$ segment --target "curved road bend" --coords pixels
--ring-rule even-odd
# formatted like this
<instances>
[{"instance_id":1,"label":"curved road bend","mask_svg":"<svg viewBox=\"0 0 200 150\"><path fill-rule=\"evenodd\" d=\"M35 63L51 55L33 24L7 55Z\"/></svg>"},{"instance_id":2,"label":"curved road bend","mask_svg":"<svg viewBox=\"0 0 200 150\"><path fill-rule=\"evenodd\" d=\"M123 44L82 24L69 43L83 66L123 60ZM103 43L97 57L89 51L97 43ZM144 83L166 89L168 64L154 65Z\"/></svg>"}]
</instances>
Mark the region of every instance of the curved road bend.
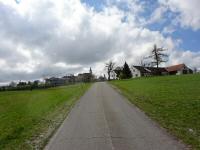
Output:
<instances>
[{"instance_id":1,"label":"curved road bend","mask_svg":"<svg viewBox=\"0 0 200 150\"><path fill-rule=\"evenodd\" d=\"M155 123L148 118L148 117L137 108L129 103L124 97L119 94L111 87L106 83L95 83L85 94L74 107L57 132L52 138L45 148L45 150L181 150L185 149L185 146L174 139L173 137L168 134Z\"/></svg>"}]
</instances>

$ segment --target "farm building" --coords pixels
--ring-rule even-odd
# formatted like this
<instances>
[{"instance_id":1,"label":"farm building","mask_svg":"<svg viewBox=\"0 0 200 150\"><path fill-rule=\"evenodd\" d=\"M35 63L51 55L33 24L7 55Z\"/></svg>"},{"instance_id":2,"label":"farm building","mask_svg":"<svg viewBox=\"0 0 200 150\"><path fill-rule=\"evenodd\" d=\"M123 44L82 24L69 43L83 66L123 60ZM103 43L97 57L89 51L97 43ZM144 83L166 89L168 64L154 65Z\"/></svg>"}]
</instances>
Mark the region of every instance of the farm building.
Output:
<instances>
[{"instance_id":1,"label":"farm building","mask_svg":"<svg viewBox=\"0 0 200 150\"><path fill-rule=\"evenodd\" d=\"M89 73L82 73L78 74L78 77L77 75L75 81L78 82L90 82L94 80L94 78L91 67L90 68Z\"/></svg>"},{"instance_id":2,"label":"farm building","mask_svg":"<svg viewBox=\"0 0 200 150\"><path fill-rule=\"evenodd\" d=\"M179 65L175 65L167 67L166 68L166 69L169 73L171 75L176 75L185 74L189 74L193 73L193 70L188 67L184 64L177 64Z\"/></svg>"},{"instance_id":3,"label":"farm building","mask_svg":"<svg viewBox=\"0 0 200 150\"><path fill-rule=\"evenodd\" d=\"M64 76L61 78L65 79L65 82L71 84L71 83L75 83L75 78L76 78L73 74L69 74L69 75Z\"/></svg>"},{"instance_id":4,"label":"farm building","mask_svg":"<svg viewBox=\"0 0 200 150\"><path fill-rule=\"evenodd\" d=\"M66 82L66 80L62 78L50 77L52 78L49 78L45 79L45 83L49 85L55 86L64 85Z\"/></svg>"},{"instance_id":5,"label":"farm building","mask_svg":"<svg viewBox=\"0 0 200 150\"><path fill-rule=\"evenodd\" d=\"M91 73L80 73L82 74L78 74L78 76L76 78L76 82L88 82L92 81L92 79L93 77Z\"/></svg>"},{"instance_id":6,"label":"farm building","mask_svg":"<svg viewBox=\"0 0 200 150\"><path fill-rule=\"evenodd\" d=\"M138 77L147 76L162 75L167 75L168 73L168 71L164 68L147 67L142 66L132 66L131 69L132 74L133 78Z\"/></svg>"},{"instance_id":7,"label":"farm building","mask_svg":"<svg viewBox=\"0 0 200 150\"><path fill-rule=\"evenodd\" d=\"M184 64L177 64L179 65L175 65L167 67L163 68L165 67L158 67L160 68L153 67L137 66L133 66L132 65L131 70L133 77L133 78L138 77L146 76L163 75L173 75L188 74L193 73L192 69L191 69Z\"/></svg>"}]
</instances>

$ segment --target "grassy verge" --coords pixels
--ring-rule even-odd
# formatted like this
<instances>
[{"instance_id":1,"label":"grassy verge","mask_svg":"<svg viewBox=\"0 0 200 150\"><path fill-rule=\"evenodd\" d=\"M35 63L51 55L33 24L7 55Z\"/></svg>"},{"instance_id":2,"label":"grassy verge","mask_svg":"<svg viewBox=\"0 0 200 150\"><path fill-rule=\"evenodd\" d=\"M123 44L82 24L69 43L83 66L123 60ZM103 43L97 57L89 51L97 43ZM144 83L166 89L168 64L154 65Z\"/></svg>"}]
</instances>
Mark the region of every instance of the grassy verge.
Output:
<instances>
[{"instance_id":1,"label":"grassy verge","mask_svg":"<svg viewBox=\"0 0 200 150\"><path fill-rule=\"evenodd\" d=\"M68 112L78 98L89 88L90 84L78 84L76 85L66 86L47 89L42 90L24 91L1 92L0 95L0 149L21 149L19 150L28 149L41 149L55 130L61 123L66 116Z\"/></svg>"},{"instance_id":2,"label":"grassy verge","mask_svg":"<svg viewBox=\"0 0 200 150\"><path fill-rule=\"evenodd\" d=\"M200 75L183 75L179 76L170 76L160 77L142 78L126 80L117 81L113 81L110 83L119 88L122 93L133 103L143 110L145 112L152 118L159 122L162 126L166 128L179 138L183 140L186 143L192 146L193 149L200 149Z\"/></svg>"}]
</instances>

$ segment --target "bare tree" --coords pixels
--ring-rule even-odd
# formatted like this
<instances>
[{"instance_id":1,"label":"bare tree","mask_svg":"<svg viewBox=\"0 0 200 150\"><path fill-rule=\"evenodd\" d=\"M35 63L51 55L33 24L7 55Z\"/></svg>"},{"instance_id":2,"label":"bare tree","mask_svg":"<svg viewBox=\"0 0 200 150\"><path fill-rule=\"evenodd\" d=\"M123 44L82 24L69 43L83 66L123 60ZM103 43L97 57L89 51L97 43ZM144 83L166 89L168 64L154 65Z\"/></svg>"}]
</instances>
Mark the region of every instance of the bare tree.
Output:
<instances>
[{"instance_id":1,"label":"bare tree","mask_svg":"<svg viewBox=\"0 0 200 150\"><path fill-rule=\"evenodd\" d=\"M105 68L106 66L108 77L109 82L110 81L111 73L113 72L115 64L113 61L110 61L107 63L106 64Z\"/></svg>"},{"instance_id":2,"label":"bare tree","mask_svg":"<svg viewBox=\"0 0 200 150\"><path fill-rule=\"evenodd\" d=\"M149 65L147 63L145 60L147 59L145 57L141 57L139 64L139 65L144 67Z\"/></svg>"},{"instance_id":3,"label":"bare tree","mask_svg":"<svg viewBox=\"0 0 200 150\"><path fill-rule=\"evenodd\" d=\"M141 65L139 66L145 66L144 59L142 57L139 64Z\"/></svg>"},{"instance_id":4,"label":"bare tree","mask_svg":"<svg viewBox=\"0 0 200 150\"><path fill-rule=\"evenodd\" d=\"M166 59L168 56L169 55L162 53L167 50L163 48L158 48L156 45L155 43L153 50L151 51L151 55L146 58L151 58L154 60L151 62L154 67L156 64L157 69L158 68L160 63L168 61Z\"/></svg>"},{"instance_id":5,"label":"bare tree","mask_svg":"<svg viewBox=\"0 0 200 150\"><path fill-rule=\"evenodd\" d=\"M149 58L151 57L147 56L149 57L144 57L144 56L139 59L141 60L137 62L140 62L138 63L140 66L147 67L153 67L150 59Z\"/></svg>"}]
</instances>

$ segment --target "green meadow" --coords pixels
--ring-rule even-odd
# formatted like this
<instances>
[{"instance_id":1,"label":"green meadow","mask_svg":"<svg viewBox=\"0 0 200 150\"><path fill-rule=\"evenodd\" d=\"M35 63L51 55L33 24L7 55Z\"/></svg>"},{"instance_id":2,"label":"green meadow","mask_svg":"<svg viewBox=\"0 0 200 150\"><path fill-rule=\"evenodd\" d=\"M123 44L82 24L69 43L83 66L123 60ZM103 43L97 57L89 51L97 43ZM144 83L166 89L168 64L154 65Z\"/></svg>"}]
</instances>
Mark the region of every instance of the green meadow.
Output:
<instances>
[{"instance_id":1,"label":"green meadow","mask_svg":"<svg viewBox=\"0 0 200 150\"><path fill-rule=\"evenodd\" d=\"M142 110L149 116L154 120L156 120L159 124L165 128L171 133L193 148L194 149L200 149L200 74L196 74L194 75L167 76L157 77L153 77L139 78L127 80L122 80L114 81L110 82L121 91L123 95L125 95L131 102L137 106Z\"/></svg>"},{"instance_id":2,"label":"green meadow","mask_svg":"<svg viewBox=\"0 0 200 150\"><path fill-rule=\"evenodd\" d=\"M40 149L42 148L58 126L60 125L70 109L79 97L89 88L90 84L79 84L75 85L72 85L39 90L27 91L16 91L0 92L0 149L5 149L9 150L18 149L22 150L25 149Z\"/></svg>"}]
</instances>

